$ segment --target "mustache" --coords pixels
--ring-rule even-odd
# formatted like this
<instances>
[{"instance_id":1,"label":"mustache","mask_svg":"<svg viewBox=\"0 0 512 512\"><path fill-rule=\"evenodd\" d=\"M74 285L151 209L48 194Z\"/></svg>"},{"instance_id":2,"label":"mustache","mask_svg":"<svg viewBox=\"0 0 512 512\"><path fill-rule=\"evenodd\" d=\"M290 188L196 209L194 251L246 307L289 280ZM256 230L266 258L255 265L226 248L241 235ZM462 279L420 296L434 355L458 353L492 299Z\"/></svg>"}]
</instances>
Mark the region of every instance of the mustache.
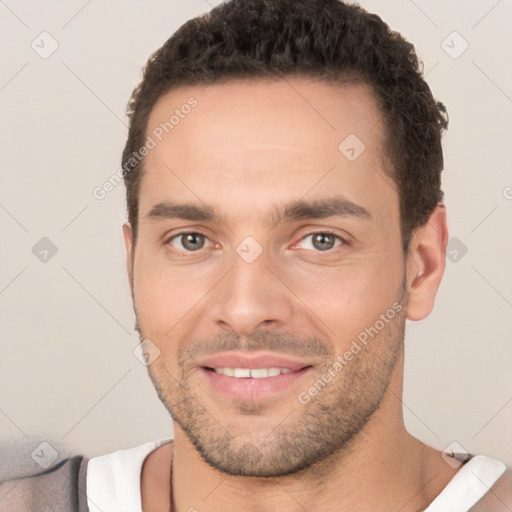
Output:
<instances>
[{"instance_id":1,"label":"mustache","mask_svg":"<svg viewBox=\"0 0 512 512\"><path fill-rule=\"evenodd\" d=\"M241 335L235 332L228 333L218 334L208 338L196 340L184 346L180 352L179 359L180 363L187 361L195 360L198 356L209 356L220 352L237 351L241 352L262 351L278 352L306 358L314 356L324 358L334 357L334 348L324 340L317 337L311 337L289 332L258 332L248 335Z\"/></svg>"}]
</instances>

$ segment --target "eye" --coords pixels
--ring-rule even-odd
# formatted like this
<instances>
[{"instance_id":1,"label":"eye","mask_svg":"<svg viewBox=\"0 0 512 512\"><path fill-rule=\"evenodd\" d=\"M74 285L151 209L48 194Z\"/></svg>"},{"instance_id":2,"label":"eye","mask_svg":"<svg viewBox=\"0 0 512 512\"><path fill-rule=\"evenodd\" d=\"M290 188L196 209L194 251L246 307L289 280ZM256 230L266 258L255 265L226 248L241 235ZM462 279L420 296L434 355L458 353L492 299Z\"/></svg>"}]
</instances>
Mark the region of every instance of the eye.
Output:
<instances>
[{"instance_id":1,"label":"eye","mask_svg":"<svg viewBox=\"0 0 512 512\"><path fill-rule=\"evenodd\" d=\"M170 244L177 249L182 250L189 251L196 251L201 249L205 246L207 238L203 235L199 233L192 232L188 233L182 233L173 237L169 240Z\"/></svg>"},{"instance_id":2,"label":"eye","mask_svg":"<svg viewBox=\"0 0 512 512\"><path fill-rule=\"evenodd\" d=\"M300 243L304 249L311 249L319 251L328 251L342 244L343 240L338 236L332 233L326 232L317 232L309 235L303 238Z\"/></svg>"}]
</instances>

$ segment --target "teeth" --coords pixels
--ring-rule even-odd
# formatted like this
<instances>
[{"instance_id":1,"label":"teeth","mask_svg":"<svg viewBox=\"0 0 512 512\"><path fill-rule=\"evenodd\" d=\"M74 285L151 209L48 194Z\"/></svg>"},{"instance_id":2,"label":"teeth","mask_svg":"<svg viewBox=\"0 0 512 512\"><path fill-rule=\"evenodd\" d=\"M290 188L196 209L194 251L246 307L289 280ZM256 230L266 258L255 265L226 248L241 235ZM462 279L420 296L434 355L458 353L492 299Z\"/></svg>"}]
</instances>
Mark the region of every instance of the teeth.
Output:
<instances>
[{"instance_id":1,"label":"teeth","mask_svg":"<svg viewBox=\"0 0 512 512\"><path fill-rule=\"evenodd\" d=\"M233 376L239 378L249 378L251 375L251 371L250 369L242 368L235 368L234 371Z\"/></svg>"},{"instance_id":2,"label":"teeth","mask_svg":"<svg viewBox=\"0 0 512 512\"><path fill-rule=\"evenodd\" d=\"M269 369L252 369L250 373L252 378L265 378L269 376L274 376L270 374L270 373ZM279 373L276 374L279 375Z\"/></svg>"},{"instance_id":3,"label":"teeth","mask_svg":"<svg viewBox=\"0 0 512 512\"><path fill-rule=\"evenodd\" d=\"M291 373L292 370L285 368L279 368L275 367L267 368L254 369L242 368L232 368L223 367L219 368L214 368L215 372L229 376L232 376L238 378L263 378L277 376L283 374Z\"/></svg>"}]
</instances>

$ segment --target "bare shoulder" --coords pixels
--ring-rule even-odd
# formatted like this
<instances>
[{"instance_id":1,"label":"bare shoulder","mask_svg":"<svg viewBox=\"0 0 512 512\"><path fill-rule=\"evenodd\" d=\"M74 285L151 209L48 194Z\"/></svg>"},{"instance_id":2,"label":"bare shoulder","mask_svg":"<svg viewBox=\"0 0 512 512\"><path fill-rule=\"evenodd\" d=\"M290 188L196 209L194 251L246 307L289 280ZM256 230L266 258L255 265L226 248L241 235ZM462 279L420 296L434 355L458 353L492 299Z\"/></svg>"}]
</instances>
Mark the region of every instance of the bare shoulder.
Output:
<instances>
[{"instance_id":1,"label":"bare shoulder","mask_svg":"<svg viewBox=\"0 0 512 512\"><path fill-rule=\"evenodd\" d=\"M490 489L488 493L469 511L471 512L510 512L512 509L512 468L507 468L506 472L504 473Z\"/></svg>"},{"instance_id":2,"label":"bare shoulder","mask_svg":"<svg viewBox=\"0 0 512 512\"><path fill-rule=\"evenodd\" d=\"M142 467L141 476L141 499L144 510L168 510L170 493L170 474L173 451L173 443L169 442L159 447L150 453L145 459Z\"/></svg>"}]
</instances>

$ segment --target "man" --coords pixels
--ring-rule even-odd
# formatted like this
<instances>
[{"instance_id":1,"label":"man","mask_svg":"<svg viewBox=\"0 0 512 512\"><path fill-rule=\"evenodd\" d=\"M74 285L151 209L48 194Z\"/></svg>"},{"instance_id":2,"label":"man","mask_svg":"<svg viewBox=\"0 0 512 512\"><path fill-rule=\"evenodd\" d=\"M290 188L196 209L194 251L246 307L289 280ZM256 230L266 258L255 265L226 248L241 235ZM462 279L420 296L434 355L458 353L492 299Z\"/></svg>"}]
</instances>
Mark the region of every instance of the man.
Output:
<instances>
[{"instance_id":1,"label":"man","mask_svg":"<svg viewBox=\"0 0 512 512\"><path fill-rule=\"evenodd\" d=\"M159 396L175 421L175 440L163 440L89 460L77 456L40 475L2 484L8 492L0 503L0 510L186 511L267 510L298 511L419 511L511 510L511 479L503 463L485 456L447 457L408 434L401 419L405 320L423 320L430 313L444 271L447 230L440 181L443 160L440 137L447 124L444 107L434 99L422 77L413 47L376 16L336 0L233 0L184 25L150 59L129 105L130 128L123 156L129 220L124 227L128 273L139 332L150 375Z\"/></svg>"}]
</instances>

